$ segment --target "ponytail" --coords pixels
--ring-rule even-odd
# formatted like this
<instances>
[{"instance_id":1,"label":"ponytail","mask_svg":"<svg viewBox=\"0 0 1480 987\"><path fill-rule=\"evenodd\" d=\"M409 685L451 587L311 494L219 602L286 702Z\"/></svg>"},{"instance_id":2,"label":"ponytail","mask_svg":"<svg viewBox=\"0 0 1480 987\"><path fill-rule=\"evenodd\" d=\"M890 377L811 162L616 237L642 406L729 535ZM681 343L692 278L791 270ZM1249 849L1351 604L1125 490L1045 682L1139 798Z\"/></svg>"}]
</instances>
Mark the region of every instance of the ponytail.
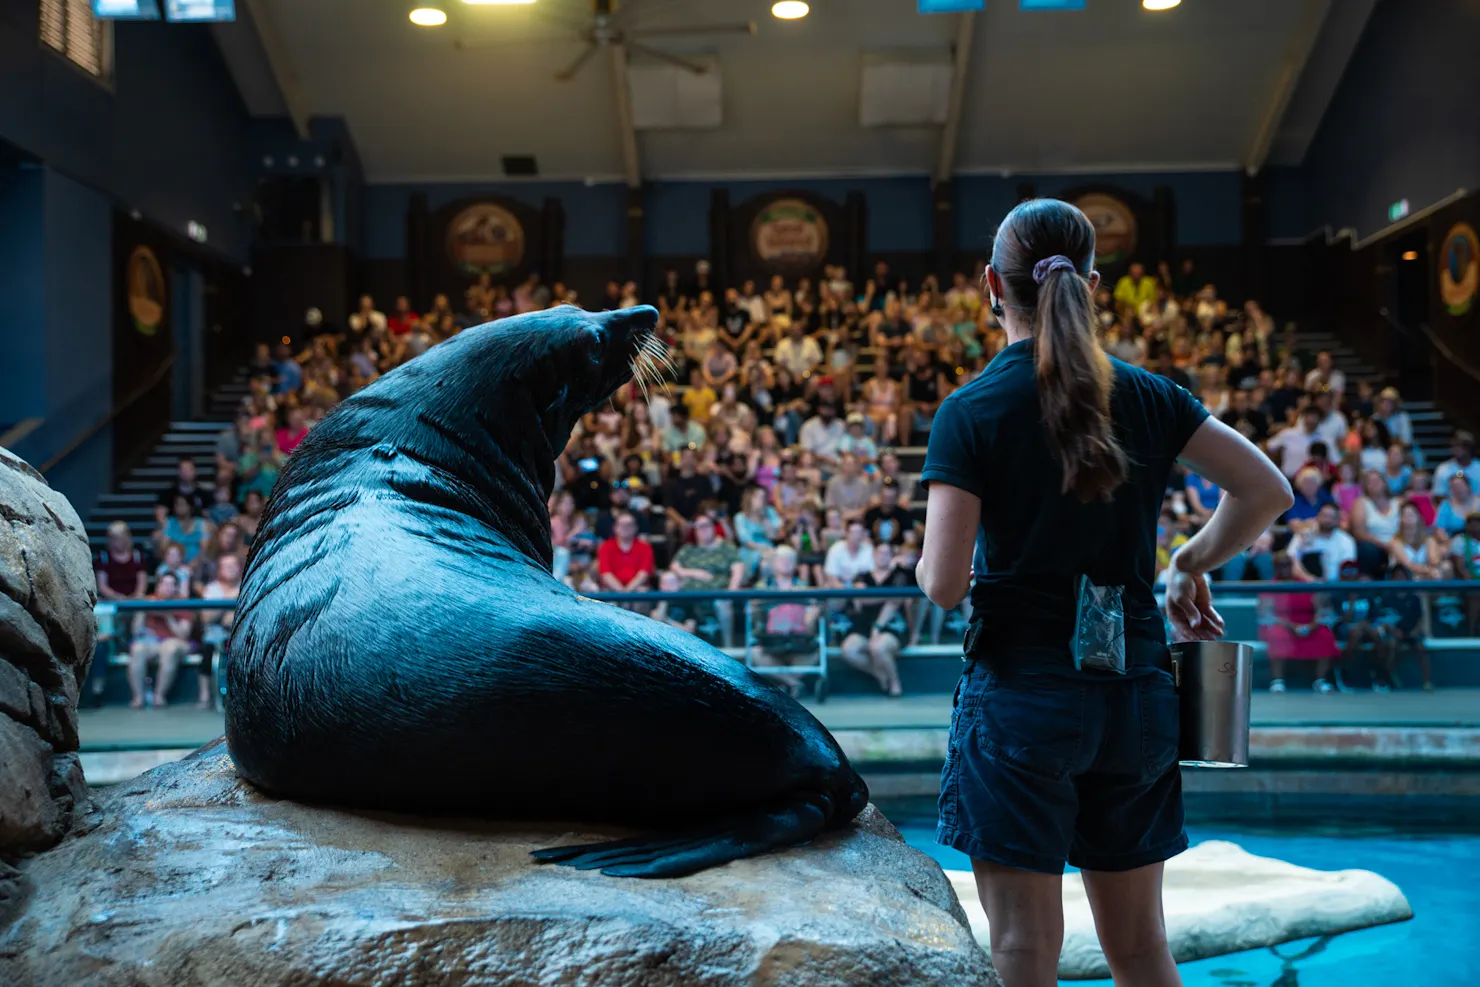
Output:
<instances>
[{"instance_id":1,"label":"ponytail","mask_svg":"<svg viewBox=\"0 0 1480 987\"><path fill-rule=\"evenodd\" d=\"M1039 284L1036 311L1036 372L1044 424L1051 447L1059 459L1063 474L1063 493L1074 492L1081 501L1108 500L1127 477L1127 458L1118 441L1110 415L1110 398L1115 372L1095 335L1093 297L1088 283L1070 264L1054 265Z\"/></svg>"}]
</instances>

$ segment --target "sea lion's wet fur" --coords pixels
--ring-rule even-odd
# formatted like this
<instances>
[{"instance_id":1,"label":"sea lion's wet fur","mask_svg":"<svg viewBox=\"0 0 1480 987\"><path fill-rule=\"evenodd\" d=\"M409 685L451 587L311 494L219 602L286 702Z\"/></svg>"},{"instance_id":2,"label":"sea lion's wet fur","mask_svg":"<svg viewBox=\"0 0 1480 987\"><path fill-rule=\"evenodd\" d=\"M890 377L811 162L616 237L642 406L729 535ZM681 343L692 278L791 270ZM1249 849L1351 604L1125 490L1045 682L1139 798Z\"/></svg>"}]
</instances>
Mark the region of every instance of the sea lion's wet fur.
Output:
<instances>
[{"instance_id":1,"label":"sea lion's wet fur","mask_svg":"<svg viewBox=\"0 0 1480 987\"><path fill-rule=\"evenodd\" d=\"M652 329L657 314L647 307L597 315L566 307L469 329L348 398L308 434L279 477L249 557L230 649L226 735L240 774L267 791L292 798L374 808L536 817L688 830L686 838L622 849L614 873L680 873L801 839L850 820L866 803L867 791L831 737L804 708L707 643L649 618L581 598L552 578L548 511L555 459L576 420L627 381L636 339ZM601 865L595 854L564 853L575 865Z\"/></svg>"}]
</instances>

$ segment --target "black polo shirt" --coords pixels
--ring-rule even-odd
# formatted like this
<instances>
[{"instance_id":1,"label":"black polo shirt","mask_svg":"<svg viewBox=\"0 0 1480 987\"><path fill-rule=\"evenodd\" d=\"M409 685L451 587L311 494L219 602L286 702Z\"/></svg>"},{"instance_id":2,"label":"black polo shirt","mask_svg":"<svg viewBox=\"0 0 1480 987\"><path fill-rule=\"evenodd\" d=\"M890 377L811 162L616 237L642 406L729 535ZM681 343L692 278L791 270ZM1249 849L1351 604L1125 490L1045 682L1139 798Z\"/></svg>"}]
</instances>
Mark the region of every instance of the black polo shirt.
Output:
<instances>
[{"instance_id":1,"label":"black polo shirt","mask_svg":"<svg viewBox=\"0 0 1480 987\"><path fill-rule=\"evenodd\" d=\"M1083 503L1073 494L1061 493L1063 474L1043 427L1031 339L1007 346L978 378L945 399L931 429L922 483L938 481L971 492L983 500L977 557L986 567L978 567L971 595L974 614L986 621L984 640L1010 641L1028 646L1067 647L1074 628L1079 576L1087 576L1098 585L1124 587L1128 634L1165 643L1164 627L1154 597L1157 525L1165 489L1176 458L1209 414L1189 392L1166 378L1113 359L1112 419L1130 465L1128 478L1108 502Z\"/></svg>"}]
</instances>

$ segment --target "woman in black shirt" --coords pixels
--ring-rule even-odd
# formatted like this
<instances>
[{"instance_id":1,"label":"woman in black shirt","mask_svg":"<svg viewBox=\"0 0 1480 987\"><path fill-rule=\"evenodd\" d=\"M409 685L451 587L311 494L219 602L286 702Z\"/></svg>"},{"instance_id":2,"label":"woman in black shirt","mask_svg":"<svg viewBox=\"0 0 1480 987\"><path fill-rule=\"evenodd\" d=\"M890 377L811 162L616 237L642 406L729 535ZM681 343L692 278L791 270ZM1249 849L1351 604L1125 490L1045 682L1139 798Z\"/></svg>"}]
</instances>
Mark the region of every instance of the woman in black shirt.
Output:
<instances>
[{"instance_id":1,"label":"woman in black shirt","mask_svg":"<svg viewBox=\"0 0 1480 987\"><path fill-rule=\"evenodd\" d=\"M937 839L970 854L991 928L993 960L1007 987L1054 984L1063 935L1061 884L1065 862L1080 866L1103 948L1117 984L1181 984L1165 938L1161 904L1162 863L1186 848L1178 762L1178 708L1164 625L1155 600L1156 525L1168 480L1177 459L1226 492L1212 518L1174 557L1167 575L1167 611L1179 639L1213 639L1223 632L1204 577L1246 547L1292 502L1288 482L1260 451L1207 413L1188 392L1162 377L1107 358L1094 338L1095 228L1078 209L1057 200L1031 200L1012 210L998 232L987 277L992 306L1011 343L978 378L947 397L936 414L921 482L929 487L925 543L916 574L930 601L949 610L971 592L973 613L942 783ZM1085 623L1115 648L1075 648L1085 587L1119 592L1122 614ZM1077 667L1121 650L1123 675Z\"/></svg>"}]
</instances>

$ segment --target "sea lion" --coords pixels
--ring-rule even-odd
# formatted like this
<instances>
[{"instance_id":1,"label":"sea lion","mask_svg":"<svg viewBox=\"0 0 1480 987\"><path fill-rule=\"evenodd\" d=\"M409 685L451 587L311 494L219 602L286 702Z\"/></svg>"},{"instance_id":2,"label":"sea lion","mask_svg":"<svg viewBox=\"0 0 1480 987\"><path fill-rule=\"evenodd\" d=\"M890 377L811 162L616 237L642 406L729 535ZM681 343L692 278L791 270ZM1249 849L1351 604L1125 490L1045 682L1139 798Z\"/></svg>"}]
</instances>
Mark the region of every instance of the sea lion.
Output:
<instances>
[{"instance_id":1,"label":"sea lion","mask_svg":"<svg viewBox=\"0 0 1480 987\"><path fill-rule=\"evenodd\" d=\"M657 311L646 306L597 314L566 306L468 329L349 397L309 433L282 470L251 549L229 650L226 737L240 775L266 791L289 798L381 809L588 821L664 831L656 836L538 852L536 858L626 876L671 877L800 842L852 820L867 804L867 789L829 733L804 708L713 646L650 618L580 597L553 578L548 511L556 458L580 416L602 404L652 353Z\"/></svg>"}]
</instances>

